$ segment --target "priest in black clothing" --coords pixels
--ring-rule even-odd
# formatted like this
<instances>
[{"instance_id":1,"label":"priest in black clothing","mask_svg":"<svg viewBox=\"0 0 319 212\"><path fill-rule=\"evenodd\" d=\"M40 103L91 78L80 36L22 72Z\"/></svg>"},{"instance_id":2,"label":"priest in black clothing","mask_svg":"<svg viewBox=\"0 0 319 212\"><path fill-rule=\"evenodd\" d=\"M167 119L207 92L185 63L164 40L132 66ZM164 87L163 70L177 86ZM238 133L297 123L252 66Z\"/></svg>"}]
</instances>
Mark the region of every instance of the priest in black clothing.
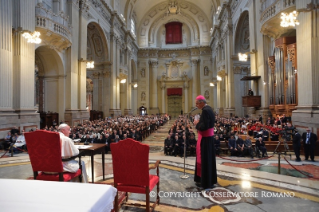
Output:
<instances>
[{"instance_id":1,"label":"priest in black clothing","mask_svg":"<svg viewBox=\"0 0 319 212\"><path fill-rule=\"evenodd\" d=\"M206 104L206 100L204 96L200 95L196 97L196 107L199 109L203 109L199 120L195 120L194 123L198 132L198 138L196 150L196 156L195 173L194 180L196 184L205 189L209 188L213 188L217 181L217 176L216 163L214 141L214 131L215 115L212 108Z\"/></svg>"}]
</instances>

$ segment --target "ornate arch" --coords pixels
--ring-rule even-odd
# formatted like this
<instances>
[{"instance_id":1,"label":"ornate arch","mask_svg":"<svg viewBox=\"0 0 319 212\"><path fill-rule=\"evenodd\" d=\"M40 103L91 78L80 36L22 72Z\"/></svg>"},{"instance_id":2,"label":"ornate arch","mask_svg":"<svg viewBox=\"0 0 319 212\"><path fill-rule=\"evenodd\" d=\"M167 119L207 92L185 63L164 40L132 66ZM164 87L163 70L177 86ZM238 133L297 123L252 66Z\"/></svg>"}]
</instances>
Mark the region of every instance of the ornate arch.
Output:
<instances>
[{"instance_id":1,"label":"ornate arch","mask_svg":"<svg viewBox=\"0 0 319 212\"><path fill-rule=\"evenodd\" d=\"M148 42L154 42L156 33L159 27L159 23L165 23L165 21L173 18L178 20L183 23L187 23L188 26L191 30L192 38L192 42L196 41L197 38L201 42L206 42L205 40L203 41L200 39L205 39L205 34L207 34L207 39L209 36L209 31L210 21L207 17L205 13L197 6L189 2L185 1L178 1L179 13L175 15L171 15L167 13L168 9L168 2L162 2L151 8L144 16L141 20L137 28L137 33L139 40L139 46L148 46Z\"/></svg>"},{"instance_id":2,"label":"ornate arch","mask_svg":"<svg viewBox=\"0 0 319 212\"><path fill-rule=\"evenodd\" d=\"M249 15L248 11L244 11L240 16L238 22L235 33L235 52L236 54L240 52L248 52L250 49L250 42L249 38L250 34L249 29Z\"/></svg>"},{"instance_id":3,"label":"ornate arch","mask_svg":"<svg viewBox=\"0 0 319 212\"><path fill-rule=\"evenodd\" d=\"M108 47L107 42L106 36L101 28L98 23L94 22L90 22L87 26L87 58L90 59L92 58L95 62L96 63L101 63L109 61Z\"/></svg>"}]
</instances>

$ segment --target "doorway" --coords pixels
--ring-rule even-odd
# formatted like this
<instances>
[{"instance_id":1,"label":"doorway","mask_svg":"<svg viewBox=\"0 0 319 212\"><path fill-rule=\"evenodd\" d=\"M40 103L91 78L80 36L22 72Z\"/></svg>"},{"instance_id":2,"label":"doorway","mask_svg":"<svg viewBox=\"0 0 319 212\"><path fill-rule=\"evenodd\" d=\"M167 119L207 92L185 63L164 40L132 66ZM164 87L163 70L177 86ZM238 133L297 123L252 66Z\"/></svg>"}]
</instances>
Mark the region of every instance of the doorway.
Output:
<instances>
[{"instance_id":1,"label":"doorway","mask_svg":"<svg viewBox=\"0 0 319 212\"><path fill-rule=\"evenodd\" d=\"M182 96L176 95L172 95L167 97L168 99L168 115L169 115L174 118L176 118L181 114L182 106Z\"/></svg>"}]
</instances>

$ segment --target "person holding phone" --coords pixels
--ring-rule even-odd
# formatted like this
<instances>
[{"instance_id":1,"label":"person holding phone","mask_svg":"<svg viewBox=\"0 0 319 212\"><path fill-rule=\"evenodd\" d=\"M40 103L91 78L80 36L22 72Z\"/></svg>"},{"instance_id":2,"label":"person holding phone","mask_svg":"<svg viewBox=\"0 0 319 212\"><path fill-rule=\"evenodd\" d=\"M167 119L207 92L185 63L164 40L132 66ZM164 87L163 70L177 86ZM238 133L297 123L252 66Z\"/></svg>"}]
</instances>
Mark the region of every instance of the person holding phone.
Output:
<instances>
[{"instance_id":1,"label":"person holding phone","mask_svg":"<svg viewBox=\"0 0 319 212\"><path fill-rule=\"evenodd\" d=\"M215 116L214 112L212 108L206 104L206 100L204 96L200 95L196 97L196 107L202 110L202 113L199 119L194 121L194 126L195 124L198 131L198 139L196 149L196 159L194 180L196 183L196 185L205 189L209 188L213 188L217 181L216 159L215 156L214 133Z\"/></svg>"}]
</instances>

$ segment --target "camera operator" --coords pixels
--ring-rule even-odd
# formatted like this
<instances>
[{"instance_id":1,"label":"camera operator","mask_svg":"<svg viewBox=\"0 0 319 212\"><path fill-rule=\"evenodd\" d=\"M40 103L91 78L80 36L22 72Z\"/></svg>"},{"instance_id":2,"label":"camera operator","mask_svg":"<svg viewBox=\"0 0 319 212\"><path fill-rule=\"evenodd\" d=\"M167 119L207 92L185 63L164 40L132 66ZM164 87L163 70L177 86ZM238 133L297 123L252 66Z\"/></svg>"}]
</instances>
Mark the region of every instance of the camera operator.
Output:
<instances>
[{"instance_id":1,"label":"camera operator","mask_svg":"<svg viewBox=\"0 0 319 212\"><path fill-rule=\"evenodd\" d=\"M292 139L292 137L294 133L295 128L291 125L292 124L288 122L286 127L284 129L284 134L286 141L291 141Z\"/></svg>"},{"instance_id":2,"label":"camera operator","mask_svg":"<svg viewBox=\"0 0 319 212\"><path fill-rule=\"evenodd\" d=\"M301 161L300 156L301 139L301 135L299 134L297 130L295 130L295 134L293 138L293 146L296 157L295 161L299 162Z\"/></svg>"}]
</instances>

